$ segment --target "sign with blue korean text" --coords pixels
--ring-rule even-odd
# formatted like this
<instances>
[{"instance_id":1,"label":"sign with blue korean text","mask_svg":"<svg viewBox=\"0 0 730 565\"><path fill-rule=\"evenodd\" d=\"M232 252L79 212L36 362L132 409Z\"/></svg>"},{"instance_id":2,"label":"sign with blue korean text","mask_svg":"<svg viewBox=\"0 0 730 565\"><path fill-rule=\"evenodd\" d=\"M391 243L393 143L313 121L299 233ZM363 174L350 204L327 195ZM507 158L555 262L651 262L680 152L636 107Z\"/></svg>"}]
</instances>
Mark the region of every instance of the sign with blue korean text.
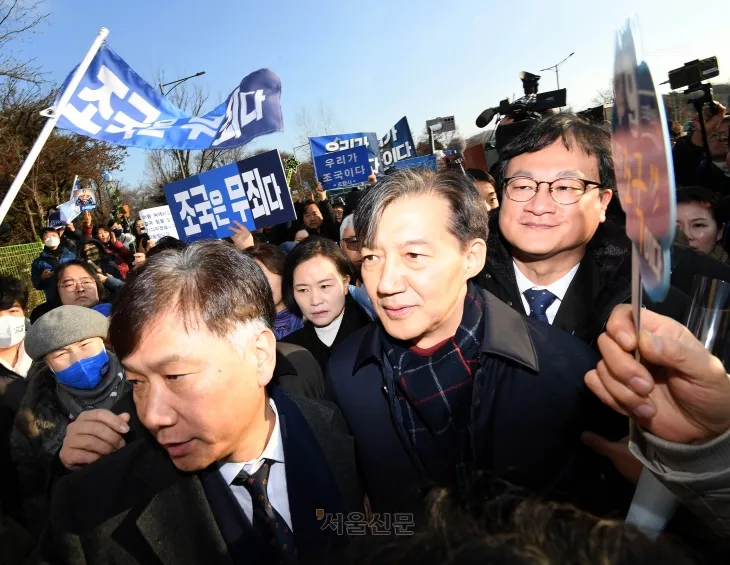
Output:
<instances>
[{"instance_id":1,"label":"sign with blue korean text","mask_svg":"<svg viewBox=\"0 0 730 565\"><path fill-rule=\"evenodd\" d=\"M612 118L612 147L618 192L621 204L626 214L626 230L639 255L641 278L645 290L653 301L662 301L666 297L670 282L671 251L676 229L676 194L670 143L664 107L647 64L637 56L636 41L636 24L632 19L616 35L614 78L615 99Z\"/></svg>"},{"instance_id":2,"label":"sign with blue korean text","mask_svg":"<svg viewBox=\"0 0 730 565\"><path fill-rule=\"evenodd\" d=\"M229 228L234 227L234 221L244 224L250 231L291 221L296 218L292 200L286 183L286 178L278 151L274 150L191 177L164 186L164 192L179 235L182 240L189 242L201 239L229 238L233 233Z\"/></svg>"},{"instance_id":3,"label":"sign with blue korean text","mask_svg":"<svg viewBox=\"0 0 730 565\"><path fill-rule=\"evenodd\" d=\"M325 190L348 187L367 183L370 172L369 157L367 147L360 146L333 153L329 153L315 158L315 168L318 173L318 180Z\"/></svg>"},{"instance_id":4,"label":"sign with blue korean text","mask_svg":"<svg viewBox=\"0 0 730 565\"><path fill-rule=\"evenodd\" d=\"M403 116L379 142L382 162L384 168L388 168L399 161L411 158L416 156L415 147L407 118Z\"/></svg>"},{"instance_id":5,"label":"sign with blue korean text","mask_svg":"<svg viewBox=\"0 0 730 565\"><path fill-rule=\"evenodd\" d=\"M379 142L375 133L369 132L354 133L315 137L309 137L310 146L313 159L328 153L333 153L356 147L363 146L367 148L371 170L377 175L382 174L380 159ZM319 177L316 164L315 160L315 173L318 179Z\"/></svg>"},{"instance_id":6,"label":"sign with blue korean text","mask_svg":"<svg viewBox=\"0 0 730 565\"><path fill-rule=\"evenodd\" d=\"M423 168L435 171L437 170L437 160L436 155L431 154L423 156L410 158L401 161L397 161L392 165L395 169L418 168Z\"/></svg>"},{"instance_id":7,"label":"sign with blue korean text","mask_svg":"<svg viewBox=\"0 0 730 565\"><path fill-rule=\"evenodd\" d=\"M145 81L105 44L99 50L66 107L62 111L57 127L117 145L157 149L199 150L229 148L244 144L261 135L283 130L283 122L280 102L281 82L278 76L268 69L261 69L246 76L225 102L207 114L197 117L191 116L173 104L156 89ZM67 84L74 72L65 80Z\"/></svg>"}]
</instances>

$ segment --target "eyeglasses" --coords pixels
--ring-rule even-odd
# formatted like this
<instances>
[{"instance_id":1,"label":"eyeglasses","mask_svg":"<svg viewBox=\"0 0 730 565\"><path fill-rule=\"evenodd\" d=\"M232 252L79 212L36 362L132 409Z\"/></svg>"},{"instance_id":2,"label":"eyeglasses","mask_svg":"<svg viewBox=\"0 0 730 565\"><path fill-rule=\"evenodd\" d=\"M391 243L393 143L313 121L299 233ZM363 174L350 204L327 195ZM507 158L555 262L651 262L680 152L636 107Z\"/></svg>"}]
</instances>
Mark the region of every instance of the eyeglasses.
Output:
<instances>
[{"instance_id":1,"label":"eyeglasses","mask_svg":"<svg viewBox=\"0 0 730 565\"><path fill-rule=\"evenodd\" d=\"M90 278L74 281L64 281L59 287L65 290L71 290L75 289L79 285L84 288L91 288L96 286L96 282Z\"/></svg>"},{"instance_id":2,"label":"eyeglasses","mask_svg":"<svg viewBox=\"0 0 730 565\"><path fill-rule=\"evenodd\" d=\"M729 139L729 133L727 132L716 132L708 136L708 140L713 142L718 141L722 142L724 141L728 141Z\"/></svg>"},{"instance_id":3,"label":"eyeglasses","mask_svg":"<svg viewBox=\"0 0 730 565\"><path fill-rule=\"evenodd\" d=\"M355 236L350 238L344 238L341 240L345 245L349 251L359 251L360 247Z\"/></svg>"},{"instance_id":4,"label":"eyeglasses","mask_svg":"<svg viewBox=\"0 0 730 565\"><path fill-rule=\"evenodd\" d=\"M505 179L505 195L511 200L518 202L527 202L534 198L538 192L541 184L548 184L550 195L555 202L562 205L569 205L578 202L586 192L592 187L603 188L602 184L592 181L571 178L561 179L557 179L551 182L545 181L538 181L529 177L511 177Z\"/></svg>"}]
</instances>

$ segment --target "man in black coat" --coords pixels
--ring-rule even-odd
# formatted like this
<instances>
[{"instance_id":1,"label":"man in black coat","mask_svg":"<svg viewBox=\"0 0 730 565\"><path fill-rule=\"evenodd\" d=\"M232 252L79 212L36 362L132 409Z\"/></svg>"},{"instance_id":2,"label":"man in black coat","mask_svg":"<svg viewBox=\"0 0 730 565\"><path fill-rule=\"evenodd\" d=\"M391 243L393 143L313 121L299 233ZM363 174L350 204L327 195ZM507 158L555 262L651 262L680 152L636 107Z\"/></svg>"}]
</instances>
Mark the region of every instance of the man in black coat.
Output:
<instances>
[{"instance_id":1,"label":"man in black coat","mask_svg":"<svg viewBox=\"0 0 730 565\"><path fill-rule=\"evenodd\" d=\"M490 217L489 255L485 268L475 280L517 311L548 323L575 335L589 344L594 344L614 307L631 299L631 244L622 226L605 220L615 184L610 135L606 129L569 114L561 114L541 121L518 137L503 150L501 166L502 205ZM672 255L672 289L663 304L644 300L648 308L682 322L686 314L695 273L722 279L730 276L730 268L708 256L697 253L684 246L675 246ZM547 292L550 300L542 312L533 306L535 292Z\"/></svg>"},{"instance_id":2,"label":"man in black coat","mask_svg":"<svg viewBox=\"0 0 730 565\"><path fill-rule=\"evenodd\" d=\"M311 563L333 556L346 539L340 532L323 527L327 520L362 508L355 465L353 443L336 408L326 403L291 397L275 389L267 393L276 362L276 346L272 328L275 310L268 282L253 260L221 241L195 243L178 253L164 254L145 265L126 289L113 316L110 337L132 386L137 415L149 434L90 465L63 478L55 487L49 528L40 546L43 559L50 563L231 563Z\"/></svg>"},{"instance_id":3,"label":"man in black coat","mask_svg":"<svg viewBox=\"0 0 730 565\"><path fill-rule=\"evenodd\" d=\"M384 178L365 195L355 215L355 228L363 257L362 277L380 321L359 331L334 350L328 368L329 386L355 439L362 478L374 512L411 511L419 506L418 497L435 485L466 485L474 472L486 471L544 494L563 495L594 509L597 495L610 495L614 489L600 480L600 460L578 440L583 430L602 430L616 439L626 434L627 424L604 410L583 383L584 372L598 361L591 348L572 336L521 315L469 281L483 268L486 253L487 209L474 184L462 174L404 170Z\"/></svg>"}]
</instances>

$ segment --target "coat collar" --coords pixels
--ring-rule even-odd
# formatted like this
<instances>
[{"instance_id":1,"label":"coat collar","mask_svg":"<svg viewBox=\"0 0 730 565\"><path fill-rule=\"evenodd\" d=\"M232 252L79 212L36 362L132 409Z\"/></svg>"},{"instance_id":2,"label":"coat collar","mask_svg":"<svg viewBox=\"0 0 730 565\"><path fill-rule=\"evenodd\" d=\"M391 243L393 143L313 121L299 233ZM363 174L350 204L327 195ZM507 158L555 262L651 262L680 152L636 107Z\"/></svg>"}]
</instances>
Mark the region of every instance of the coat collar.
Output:
<instances>
[{"instance_id":1,"label":"coat collar","mask_svg":"<svg viewBox=\"0 0 730 565\"><path fill-rule=\"evenodd\" d=\"M523 316L502 302L492 294L480 288L485 303L484 322L484 339L481 345L481 353L504 358L519 364L526 368L535 372L539 372L539 365L534 344ZM374 322L368 326L364 333L363 339L355 359L354 371L358 369L364 363L374 358L380 362L382 351L382 338L385 332L380 322Z\"/></svg>"}]
</instances>

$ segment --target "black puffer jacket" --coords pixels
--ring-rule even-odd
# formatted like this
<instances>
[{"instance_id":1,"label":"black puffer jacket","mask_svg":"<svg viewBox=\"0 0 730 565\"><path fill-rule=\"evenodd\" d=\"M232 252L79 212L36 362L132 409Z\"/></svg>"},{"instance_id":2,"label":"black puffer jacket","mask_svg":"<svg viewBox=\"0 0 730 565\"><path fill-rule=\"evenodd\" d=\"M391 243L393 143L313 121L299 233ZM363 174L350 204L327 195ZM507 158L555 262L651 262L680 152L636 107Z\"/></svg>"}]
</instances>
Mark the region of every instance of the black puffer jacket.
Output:
<instances>
[{"instance_id":1,"label":"black puffer jacket","mask_svg":"<svg viewBox=\"0 0 730 565\"><path fill-rule=\"evenodd\" d=\"M609 222L601 224L587 249L586 254L561 304L553 325L575 335L587 343L594 345L597 338L603 330L613 308L619 304L631 302L631 244L622 229ZM484 269L476 278L476 282L516 310L525 314L516 281L510 247L499 231L498 212L490 214L490 231L488 239L487 262ZM667 299L661 304L654 303L644 296L644 304L647 308L683 322L689 305L689 297L679 289L671 288Z\"/></svg>"}]
</instances>

